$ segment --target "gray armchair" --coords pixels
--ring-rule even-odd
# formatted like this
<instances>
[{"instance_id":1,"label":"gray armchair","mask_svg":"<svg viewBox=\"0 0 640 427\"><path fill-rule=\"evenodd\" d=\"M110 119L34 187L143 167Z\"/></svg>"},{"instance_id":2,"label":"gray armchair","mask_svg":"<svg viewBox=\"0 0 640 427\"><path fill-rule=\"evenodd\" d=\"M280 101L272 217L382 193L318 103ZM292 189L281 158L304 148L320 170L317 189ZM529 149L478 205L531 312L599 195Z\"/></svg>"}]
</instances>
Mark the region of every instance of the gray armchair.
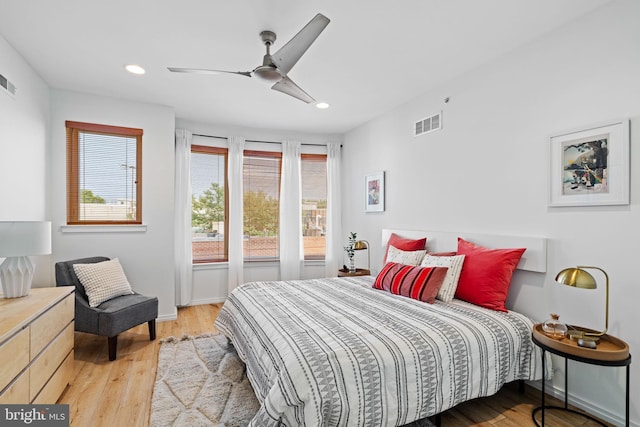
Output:
<instances>
[{"instance_id":1,"label":"gray armchair","mask_svg":"<svg viewBox=\"0 0 640 427\"><path fill-rule=\"evenodd\" d=\"M56 286L75 286L75 330L108 337L108 345L109 361L116 360L117 344L117 338L118 334L147 321L149 330L150 340L155 340L156 336L155 324L158 313L158 299L154 297L148 297L136 293L117 297L104 302L97 307L93 308L89 306L88 298L83 287L74 271L73 264L81 264L96 263L110 260L106 257L93 257L55 263Z\"/></svg>"}]
</instances>

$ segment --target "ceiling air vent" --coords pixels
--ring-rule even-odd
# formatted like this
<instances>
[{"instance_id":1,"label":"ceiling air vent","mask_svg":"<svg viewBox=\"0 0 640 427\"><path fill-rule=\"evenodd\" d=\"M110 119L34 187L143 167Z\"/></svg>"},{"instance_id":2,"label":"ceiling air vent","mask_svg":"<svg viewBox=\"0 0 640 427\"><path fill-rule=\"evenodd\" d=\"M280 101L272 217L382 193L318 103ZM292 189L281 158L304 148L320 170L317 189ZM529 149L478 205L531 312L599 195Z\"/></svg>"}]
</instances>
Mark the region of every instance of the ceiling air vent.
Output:
<instances>
[{"instance_id":1,"label":"ceiling air vent","mask_svg":"<svg viewBox=\"0 0 640 427\"><path fill-rule=\"evenodd\" d=\"M428 133L438 130L442 130L442 112L437 114L420 120L415 123L414 132L414 136L417 136Z\"/></svg>"},{"instance_id":2,"label":"ceiling air vent","mask_svg":"<svg viewBox=\"0 0 640 427\"><path fill-rule=\"evenodd\" d=\"M0 74L0 86L5 90L0 90L1 91L5 91L14 98L17 90L14 84L7 80L4 76Z\"/></svg>"}]
</instances>

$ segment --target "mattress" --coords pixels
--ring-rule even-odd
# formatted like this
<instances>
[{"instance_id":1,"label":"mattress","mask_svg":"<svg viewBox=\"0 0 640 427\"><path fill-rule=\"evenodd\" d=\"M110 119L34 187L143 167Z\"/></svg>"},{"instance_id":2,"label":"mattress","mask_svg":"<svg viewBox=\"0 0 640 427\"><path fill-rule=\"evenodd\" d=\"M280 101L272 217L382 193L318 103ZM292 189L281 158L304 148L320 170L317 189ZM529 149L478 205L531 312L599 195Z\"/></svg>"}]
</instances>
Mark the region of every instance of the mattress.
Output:
<instances>
[{"instance_id":1,"label":"mattress","mask_svg":"<svg viewBox=\"0 0 640 427\"><path fill-rule=\"evenodd\" d=\"M373 276L290 281L268 281L247 283L233 291L221 309L214 326L229 338L247 367L247 375L262 406L250 425L264 427L280 425L293 426L400 426L444 411L470 399L495 394L505 383L516 380L536 380L542 378L541 352L531 341L532 321L523 315L512 311L507 313L489 310L462 301L426 303L372 288Z\"/></svg>"}]
</instances>

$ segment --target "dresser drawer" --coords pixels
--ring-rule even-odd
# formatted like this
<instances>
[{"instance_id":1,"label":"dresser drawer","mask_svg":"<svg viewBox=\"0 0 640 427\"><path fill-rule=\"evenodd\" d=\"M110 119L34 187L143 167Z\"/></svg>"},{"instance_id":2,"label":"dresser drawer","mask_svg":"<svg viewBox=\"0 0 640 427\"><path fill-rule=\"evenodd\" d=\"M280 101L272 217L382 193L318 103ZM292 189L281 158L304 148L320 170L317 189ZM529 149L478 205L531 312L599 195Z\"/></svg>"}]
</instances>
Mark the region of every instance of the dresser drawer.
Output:
<instances>
[{"instance_id":1,"label":"dresser drawer","mask_svg":"<svg viewBox=\"0 0 640 427\"><path fill-rule=\"evenodd\" d=\"M73 371L74 352L71 351L63 362L59 369L54 374L34 400L31 402L34 404L55 404L69 383L69 379L72 377Z\"/></svg>"},{"instance_id":2,"label":"dresser drawer","mask_svg":"<svg viewBox=\"0 0 640 427\"><path fill-rule=\"evenodd\" d=\"M4 389L29 363L29 326L12 337L6 342L0 346L0 391Z\"/></svg>"},{"instance_id":3,"label":"dresser drawer","mask_svg":"<svg viewBox=\"0 0 640 427\"><path fill-rule=\"evenodd\" d=\"M29 403L29 372L27 369L0 395L0 404L25 404Z\"/></svg>"},{"instance_id":4,"label":"dresser drawer","mask_svg":"<svg viewBox=\"0 0 640 427\"><path fill-rule=\"evenodd\" d=\"M73 347L74 339L74 325L72 321L57 338L48 346L45 349L32 363L30 370L30 398L32 401L41 389L49 380L54 373L65 359Z\"/></svg>"},{"instance_id":5,"label":"dresser drawer","mask_svg":"<svg viewBox=\"0 0 640 427\"><path fill-rule=\"evenodd\" d=\"M34 359L53 338L60 332L61 328L67 325L74 318L74 312L75 296L72 292L59 303L44 313L31 324L31 341L30 358Z\"/></svg>"}]
</instances>

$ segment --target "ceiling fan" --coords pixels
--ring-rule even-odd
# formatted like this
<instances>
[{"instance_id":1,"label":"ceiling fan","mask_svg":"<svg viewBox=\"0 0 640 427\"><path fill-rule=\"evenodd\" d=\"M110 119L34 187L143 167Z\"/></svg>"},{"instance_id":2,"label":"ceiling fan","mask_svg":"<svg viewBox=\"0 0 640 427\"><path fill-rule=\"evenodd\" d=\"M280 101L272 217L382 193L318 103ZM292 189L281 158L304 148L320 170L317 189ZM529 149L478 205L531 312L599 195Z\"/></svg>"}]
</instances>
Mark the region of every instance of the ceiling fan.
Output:
<instances>
[{"instance_id":1,"label":"ceiling fan","mask_svg":"<svg viewBox=\"0 0 640 427\"><path fill-rule=\"evenodd\" d=\"M206 69L167 67L170 72L209 74L227 73L250 77L254 76L269 82L275 82L271 89L279 91L308 103L316 102L313 98L291 80L287 74L330 22L328 18L321 14L317 14L314 18L301 29L297 34L275 53L271 55L270 48L276 39L276 34L271 31L261 31L260 36L266 47L266 53L263 58L263 63L251 71L230 71Z\"/></svg>"}]
</instances>

